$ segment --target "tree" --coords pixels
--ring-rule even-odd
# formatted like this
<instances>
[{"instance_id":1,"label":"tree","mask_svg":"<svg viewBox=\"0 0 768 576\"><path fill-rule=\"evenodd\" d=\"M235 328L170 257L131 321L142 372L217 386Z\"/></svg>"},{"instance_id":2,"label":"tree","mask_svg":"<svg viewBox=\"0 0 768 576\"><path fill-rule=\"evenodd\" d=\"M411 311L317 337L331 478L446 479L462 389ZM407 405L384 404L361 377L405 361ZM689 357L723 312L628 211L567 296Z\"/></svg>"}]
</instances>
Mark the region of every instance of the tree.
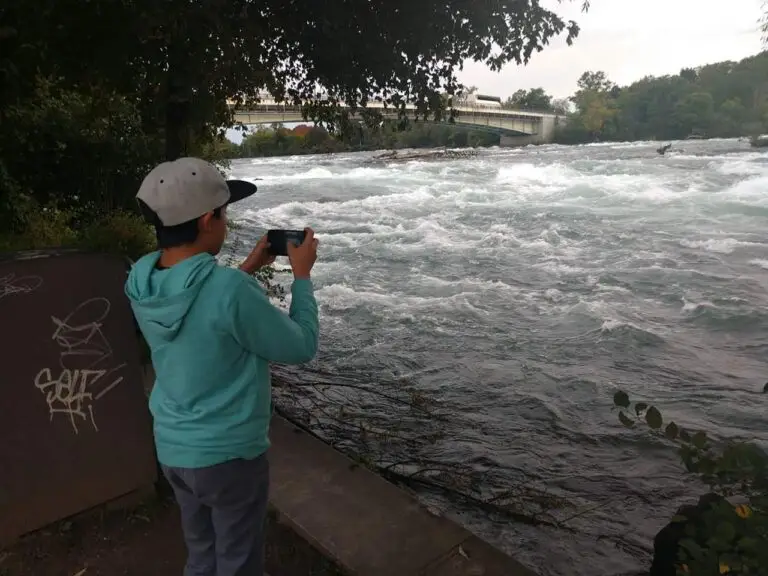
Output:
<instances>
[{"instance_id":1,"label":"tree","mask_svg":"<svg viewBox=\"0 0 768 576\"><path fill-rule=\"evenodd\" d=\"M762 10L763 12L759 22L761 31L763 35L763 39L764 45L768 46L768 1L764 1L762 5Z\"/></svg>"},{"instance_id":2,"label":"tree","mask_svg":"<svg viewBox=\"0 0 768 576\"><path fill-rule=\"evenodd\" d=\"M589 91L584 93L580 101L580 108L582 115L583 124L588 133L596 137L605 131L608 122L612 119L616 112L613 100L606 93Z\"/></svg>"},{"instance_id":3,"label":"tree","mask_svg":"<svg viewBox=\"0 0 768 576\"><path fill-rule=\"evenodd\" d=\"M683 139L693 134L714 137L754 136L768 128L765 123L768 109L768 51L738 62L720 62L693 69L682 69L679 74L659 77L647 77L621 88L615 85L602 72L585 72L579 80L578 89L571 99L577 110L569 116L567 124L559 129L557 139L562 142L583 142L595 140L662 140Z\"/></svg>"},{"instance_id":4,"label":"tree","mask_svg":"<svg viewBox=\"0 0 768 576\"><path fill-rule=\"evenodd\" d=\"M42 71L59 73L68 83L105 85L124 93L136 92L161 105L154 118L164 118L168 157L184 153L193 135L228 123L231 117L224 101L233 97L240 103L267 93L297 103L314 102L307 110L309 117L322 117L340 99L351 105L363 105L372 97L397 107L415 101L421 113L440 113L438 91L443 87L453 94L459 87L455 72L465 60L481 61L495 71L510 61L525 63L554 36L566 31L568 43L578 35L579 27L540 5L540 0L523 3L457 4L446 10L445 1L347 2L334 5L273 0L255 3L250 0L182 0L121 2L61 0L15 0L7 26L12 32L10 55L25 54L17 73L23 75L43 64ZM324 102L317 101L318 86L329 96Z\"/></svg>"},{"instance_id":5,"label":"tree","mask_svg":"<svg viewBox=\"0 0 768 576\"><path fill-rule=\"evenodd\" d=\"M565 98L552 99L552 111L559 115L567 115L570 111L571 108L569 99Z\"/></svg>"},{"instance_id":6,"label":"tree","mask_svg":"<svg viewBox=\"0 0 768 576\"><path fill-rule=\"evenodd\" d=\"M697 82L698 78L698 71L692 68L685 68L681 70L679 75L683 78L692 83Z\"/></svg>"},{"instance_id":7,"label":"tree","mask_svg":"<svg viewBox=\"0 0 768 576\"><path fill-rule=\"evenodd\" d=\"M717 133L728 136L737 136L740 134L747 115L747 110L739 98L731 98L721 104L715 118Z\"/></svg>"},{"instance_id":8,"label":"tree","mask_svg":"<svg viewBox=\"0 0 768 576\"><path fill-rule=\"evenodd\" d=\"M514 109L519 107L521 102L525 97L528 92L524 89L520 89L516 91L502 103L502 108L507 109Z\"/></svg>"},{"instance_id":9,"label":"tree","mask_svg":"<svg viewBox=\"0 0 768 576\"><path fill-rule=\"evenodd\" d=\"M552 97L545 92L543 88L534 88L529 90L518 90L504 102L503 107L509 109L531 110L540 111L552 111Z\"/></svg>"},{"instance_id":10,"label":"tree","mask_svg":"<svg viewBox=\"0 0 768 576\"><path fill-rule=\"evenodd\" d=\"M616 98L618 94L616 85L608 79L604 72L585 72L577 82L579 89L571 99L578 110L568 123L570 132L579 131L583 133L584 140L591 141L601 139L615 132L615 126L612 121L616 113Z\"/></svg>"},{"instance_id":11,"label":"tree","mask_svg":"<svg viewBox=\"0 0 768 576\"><path fill-rule=\"evenodd\" d=\"M711 94L704 92L695 92L685 97L677 104L675 112L675 119L682 129L683 133L692 134L692 133L708 135L714 118L714 100Z\"/></svg>"},{"instance_id":12,"label":"tree","mask_svg":"<svg viewBox=\"0 0 768 576\"><path fill-rule=\"evenodd\" d=\"M583 73L577 82L577 85L580 91L609 92L614 88L615 84L608 79L604 71L592 72L588 71Z\"/></svg>"},{"instance_id":13,"label":"tree","mask_svg":"<svg viewBox=\"0 0 768 576\"><path fill-rule=\"evenodd\" d=\"M541 6L540 0L523 3L453 3L449 11L441 0L325 3L239 0L180 0L115 2L111 0L6 0L0 9L0 191L1 200L0 229L23 227L9 200L12 194L26 194L41 202L94 203L102 210L134 206L133 194L147 168L162 159L202 153L234 119L227 98L242 106L268 94L282 100L303 105L306 118L323 122L332 133L352 135L335 105L341 101L360 107L375 98L403 111L407 101L417 103L419 115L442 118L446 107L440 91L453 95L461 89L455 73L467 59L481 61L496 71L507 62L524 63L562 32L570 44L578 34L578 25Z\"/></svg>"}]
</instances>

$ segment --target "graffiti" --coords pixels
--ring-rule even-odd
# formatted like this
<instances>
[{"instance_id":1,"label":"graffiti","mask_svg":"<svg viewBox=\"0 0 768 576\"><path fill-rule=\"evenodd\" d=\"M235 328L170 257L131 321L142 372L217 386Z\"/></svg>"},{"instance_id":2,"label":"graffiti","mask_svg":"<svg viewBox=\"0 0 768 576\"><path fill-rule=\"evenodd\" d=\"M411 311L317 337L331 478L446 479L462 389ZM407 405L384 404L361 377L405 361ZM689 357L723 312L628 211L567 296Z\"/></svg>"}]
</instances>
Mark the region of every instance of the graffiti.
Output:
<instances>
[{"instance_id":1,"label":"graffiti","mask_svg":"<svg viewBox=\"0 0 768 576\"><path fill-rule=\"evenodd\" d=\"M59 345L59 366L53 369L48 367L42 369L36 374L34 386L45 395L51 422L57 414L64 414L69 419L75 433L79 433L78 423L88 422L98 432L94 411L94 404L123 381L123 377L117 374L126 364L114 365L112 348L102 329L112 304L105 298L92 298L82 303L63 319L52 316L51 320L55 328L51 338Z\"/></svg>"},{"instance_id":2,"label":"graffiti","mask_svg":"<svg viewBox=\"0 0 768 576\"><path fill-rule=\"evenodd\" d=\"M35 276L29 276L17 277L12 273L0 277L0 299L16 294L26 293L30 293L38 289L42 284L42 278Z\"/></svg>"}]
</instances>

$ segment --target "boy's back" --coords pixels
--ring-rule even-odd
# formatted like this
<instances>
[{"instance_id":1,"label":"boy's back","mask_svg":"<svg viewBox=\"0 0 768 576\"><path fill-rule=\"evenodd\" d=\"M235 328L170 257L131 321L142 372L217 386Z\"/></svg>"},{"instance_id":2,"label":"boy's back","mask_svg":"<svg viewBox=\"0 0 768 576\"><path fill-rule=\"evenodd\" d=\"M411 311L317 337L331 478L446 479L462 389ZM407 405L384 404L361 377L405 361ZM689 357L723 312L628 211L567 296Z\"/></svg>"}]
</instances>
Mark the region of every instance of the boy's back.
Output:
<instances>
[{"instance_id":1,"label":"boy's back","mask_svg":"<svg viewBox=\"0 0 768 576\"><path fill-rule=\"evenodd\" d=\"M317 310L310 281L294 282L290 317L273 307L255 280L238 270L218 266L210 254L198 254L168 269L157 269L159 251L143 257L133 268L126 289L138 322L151 350L156 379L150 400L159 461L165 465L192 468L209 466L236 458L253 458L267 451L271 396L269 360L297 363L309 361L316 352L318 331Z\"/></svg>"}]
</instances>

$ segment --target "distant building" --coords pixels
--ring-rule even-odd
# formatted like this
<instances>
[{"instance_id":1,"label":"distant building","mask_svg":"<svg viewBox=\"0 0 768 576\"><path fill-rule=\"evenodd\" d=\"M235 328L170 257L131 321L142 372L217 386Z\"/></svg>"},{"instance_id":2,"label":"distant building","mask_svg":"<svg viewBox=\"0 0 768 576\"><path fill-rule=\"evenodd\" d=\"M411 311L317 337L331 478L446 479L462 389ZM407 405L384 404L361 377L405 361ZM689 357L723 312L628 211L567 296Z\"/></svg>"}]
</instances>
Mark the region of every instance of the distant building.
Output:
<instances>
[{"instance_id":1,"label":"distant building","mask_svg":"<svg viewBox=\"0 0 768 576\"><path fill-rule=\"evenodd\" d=\"M458 105L475 108L484 108L501 109L501 98L494 96L473 93L461 96L457 99Z\"/></svg>"}]
</instances>

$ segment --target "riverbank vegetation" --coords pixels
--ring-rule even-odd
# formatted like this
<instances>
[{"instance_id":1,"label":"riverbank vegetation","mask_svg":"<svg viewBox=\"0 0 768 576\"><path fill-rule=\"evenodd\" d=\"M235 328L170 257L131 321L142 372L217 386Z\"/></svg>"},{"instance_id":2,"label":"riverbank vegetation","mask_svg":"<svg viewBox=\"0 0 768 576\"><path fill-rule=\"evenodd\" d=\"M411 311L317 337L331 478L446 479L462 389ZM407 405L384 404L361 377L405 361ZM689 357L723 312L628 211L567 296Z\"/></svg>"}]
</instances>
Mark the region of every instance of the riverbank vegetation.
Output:
<instances>
[{"instance_id":1,"label":"riverbank vegetation","mask_svg":"<svg viewBox=\"0 0 768 576\"><path fill-rule=\"evenodd\" d=\"M688 430L672 421L665 422L659 409L645 402L632 402L626 392L620 391L614 395L614 404L618 409L618 419L626 428L633 429L646 425L652 434L676 448L686 472L697 478L702 486L708 487L707 502L678 513L671 520L673 527L679 526L676 545L675 572L678 576L713 576L725 574L768 575L768 455L762 447L752 441L713 440L703 431Z\"/></svg>"},{"instance_id":2,"label":"riverbank vegetation","mask_svg":"<svg viewBox=\"0 0 768 576\"><path fill-rule=\"evenodd\" d=\"M401 124L385 122L372 127L361 124L353 124L349 137L339 138L320 126L300 125L292 129L277 125L266 127L247 133L239 145L227 140L220 140L216 147L216 155L230 159L269 156L315 154L410 148L431 148L444 147L457 148L499 145L499 133L481 131L446 123L410 122Z\"/></svg>"},{"instance_id":3,"label":"riverbank vegetation","mask_svg":"<svg viewBox=\"0 0 768 576\"><path fill-rule=\"evenodd\" d=\"M724 62L680 70L679 74L661 77L646 77L626 87L617 86L602 72L584 72L578 83L578 91L570 98L576 110L568 115L567 121L557 133L556 142L568 144L602 141L666 140L697 138L753 136L768 132L768 51L736 62Z\"/></svg>"}]
</instances>

